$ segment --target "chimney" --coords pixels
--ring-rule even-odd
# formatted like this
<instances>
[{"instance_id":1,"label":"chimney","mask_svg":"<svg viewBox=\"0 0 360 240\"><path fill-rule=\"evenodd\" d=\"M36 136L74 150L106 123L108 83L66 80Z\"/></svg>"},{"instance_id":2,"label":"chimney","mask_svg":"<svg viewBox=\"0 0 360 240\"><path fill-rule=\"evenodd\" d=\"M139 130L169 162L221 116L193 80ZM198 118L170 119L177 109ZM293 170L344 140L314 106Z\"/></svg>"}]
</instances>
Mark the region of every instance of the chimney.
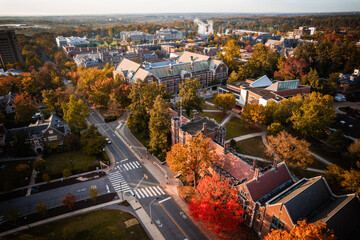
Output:
<instances>
[{"instance_id":1,"label":"chimney","mask_svg":"<svg viewBox=\"0 0 360 240\"><path fill-rule=\"evenodd\" d=\"M173 74L173 64L171 62L169 65L170 74Z\"/></svg>"},{"instance_id":2,"label":"chimney","mask_svg":"<svg viewBox=\"0 0 360 240\"><path fill-rule=\"evenodd\" d=\"M190 64L191 70L192 72L194 69L194 62L195 61L191 60L191 66Z\"/></svg>"},{"instance_id":3,"label":"chimney","mask_svg":"<svg viewBox=\"0 0 360 240\"><path fill-rule=\"evenodd\" d=\"M230 142L225 142L224 145L224 153L225 155L230 146Z\"/></svg>"},{"instance_id":4,"label":"chimney","mask_svg":"<svg viewBox=\"0 0 360 240\"><path fill-rule=\"evenodd\" d=\"M275 170L276 172L277 168L277 160L275 159L274 158L273 167Z\"/></svg>"},{"instance_id":5,"label":"chimney","mask_svg":"<svg viewBox=\"0 0 360 240\"><path fill-rule=\"evenodd\" d=\"M250 170L254 171L256 168L256 160L254 160L253 163L252 169Z\"/></svg>"},{"instance_id":6,"label":"chimney","mask_svg":"<svg viewBox=\"0 0 360 240\"><path fill-rule=\"evenodd\" d=\"M202 131L205 131L206 129L206 122L204 122L203 125Z\"/></svg>"},{"instance_id":7,"label":"chimney","mask_svg":"<svg viewBox=\"0 0 360 240\"><path fill-rule=\"evenodd\" d=\"M258 168L256 168L255 171L254 176L254 178L257 182L259 179L259 177L260 173Z\"/></svg>"},{"instance_id":8,"label":"chimney","mask_svg":"<svg viewBox=\"0 0 360 240\"><path fill-rule=\"evenodd\" d=\"M196 110L194 113L193 120L198 120L199 118L199 114Z\"/></svg>"}]
</instances>

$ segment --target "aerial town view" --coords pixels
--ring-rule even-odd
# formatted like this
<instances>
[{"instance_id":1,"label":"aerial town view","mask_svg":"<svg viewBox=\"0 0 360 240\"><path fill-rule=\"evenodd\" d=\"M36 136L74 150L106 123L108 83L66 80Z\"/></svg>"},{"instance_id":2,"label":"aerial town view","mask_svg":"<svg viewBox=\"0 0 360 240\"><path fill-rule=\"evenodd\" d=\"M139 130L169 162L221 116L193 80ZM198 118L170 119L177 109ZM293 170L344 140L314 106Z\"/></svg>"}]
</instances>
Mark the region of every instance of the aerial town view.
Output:
<instances>
[{"instance_id":1,"label":"aerial town view","mask_svg":"<svg viewBox=\"0 0 360 240\"><path fill-rule=\"evenodd\" d=\"M182 1L147 0L121 1L67 0L0 0L0 240L229 240L360 240L360 0L273 1L214 0Z\"/></svg>"}]
</instances>

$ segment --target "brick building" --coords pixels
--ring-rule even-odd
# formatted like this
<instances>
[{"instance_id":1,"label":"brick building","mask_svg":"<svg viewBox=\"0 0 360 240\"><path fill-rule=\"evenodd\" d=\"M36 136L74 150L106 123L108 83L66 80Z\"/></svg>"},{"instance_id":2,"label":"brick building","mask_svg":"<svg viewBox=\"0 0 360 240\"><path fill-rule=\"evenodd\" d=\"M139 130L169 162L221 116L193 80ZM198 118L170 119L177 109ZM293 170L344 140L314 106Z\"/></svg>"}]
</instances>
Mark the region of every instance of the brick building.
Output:
<instances>
[{"instance_id":1,"label":"brick building","mask_svg":"<svg viewBox=\"0 0 360 240\"><path fill-rule=\"evenodd\" d=\"M164 84L170 92L178 93L179 89L179 84L189 78L197 78L203 87L199 92L200 95L207 94L212 91L211 83L215 80L219 81L220 83L228 77L228 67L221 61L211 59L207 56L199 55L205 57L206 60L198 60L197 54L190 56L193 53L189 53L184 52L183 54L175 64L171 63L167 65L162 65L155 67L150 67L149 69L145 69L144 65L125 59L122 60L114 72L114 76L119 75L123 77L130 84L134 83L138 79L139 79L145 82L156 82L159 84Z\"/></svg>"},{"instance_id":2,"label":"brick building","mask_svg":"<svg viewBox=\"0 0 360 240\"><path fill-rule=\"evenodd\" d=\"M264 76L256 80L252 79L248 79L244 82L237 82L225 85L227 87L219 87L218 90L219 94L229 93L233 93L235 97L237 105L241 107L249 103L257 103L265 106L268 101L274 101L278 102L285 98L286 98L300 94L306 94L306 95L310 93L310 87L308 86L299 85L299 80L279 81L272 82L265 74Z\"/></svg>"}]
</instances>

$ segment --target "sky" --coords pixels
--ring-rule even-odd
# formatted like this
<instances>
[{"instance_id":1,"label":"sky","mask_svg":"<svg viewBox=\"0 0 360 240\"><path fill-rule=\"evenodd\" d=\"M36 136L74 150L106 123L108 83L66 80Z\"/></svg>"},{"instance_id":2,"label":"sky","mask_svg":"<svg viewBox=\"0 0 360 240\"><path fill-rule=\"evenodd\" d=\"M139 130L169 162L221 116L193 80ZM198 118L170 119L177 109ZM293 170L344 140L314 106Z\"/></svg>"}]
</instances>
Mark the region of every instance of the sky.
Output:
<instances>
[{"instance_id":1,"label":"sky","mask_svg":"<svg viewBox=\"0 0 360 240\"><path fill-rule=\"evenodd\" d=\"M107 14L118 13L122 14L127 13L131 14L140 13L205 13L209 12L214 13L218 12L245 13L293 13L316 12L343 12L360 11L360 0L108 0L104 1L96 0L0 0L0 16L46 15L74 15Z\"/></svg>"}]
</instances>

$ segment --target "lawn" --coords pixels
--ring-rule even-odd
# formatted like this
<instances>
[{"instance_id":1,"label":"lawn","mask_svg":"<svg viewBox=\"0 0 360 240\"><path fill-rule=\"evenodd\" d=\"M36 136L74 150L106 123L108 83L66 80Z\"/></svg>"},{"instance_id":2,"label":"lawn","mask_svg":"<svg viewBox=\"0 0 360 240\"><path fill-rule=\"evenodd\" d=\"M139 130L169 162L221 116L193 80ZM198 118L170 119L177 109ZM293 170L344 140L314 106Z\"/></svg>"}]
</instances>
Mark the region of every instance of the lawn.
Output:
<instances>
[{"instance_id":1,"label":"lawn","mask_svg":"<svg viewBox=\"0 0 360 240\"><path fill-rule=\"evenodd\" d=\"M217 121L215 122L221 123L221 121L228 115L221 112L202 112L198 114L202 117L204 117L213 118L213 119Z\"/></svg>"},{"instance_id":2,"label":"lawn","mask_svg":"<svg viewBox=\"0 0 360 240\"><path fill-rule=\"evenodd\" d=\"M205 110L221 110L217 108L217 107L209 105L205 103L202 105L202 109Z\"/></svg>"},{"instance_id":3,"label":"lawn","mask_svg":"<svg viewBox=\"0 0 360 240\"><path fill-rule=\"evenodd\" d=\"M241 124L241 122L239 118L234 117L225 125L226 131L226 140L243 135L259 132L261 132L261 129L254 127L245 127L245 126Z\"/></svg>"},{"instance_id":4,"label":"lawn","mask_svg":"<svg viewBox=\"0 0 360 240\"><path fill-rule=\"evenodd\" d=\"M270 157L266 155L266 148L262 141L261 137L253 137L255 138L250 138L236 143L236 147L235 149L238 153L243 154L250 155L254 156L271 160L271 158Z\"/></svg>"},{"instance_id":5,"label":"lawn","mask_svg":"<svg viewBox=\"0 0 360 240\"><path fill-rule=\"evenodd\" d=\"M10 162L6 162L0 163L0 192L5 191L9 191L16 188L24 186L28 184L30 180L32 171L32 161L14 161ZM20 172L16 171L16 167L20 164L26 164L30 167L29 168L23 172Z\"/></svg>"},{"instance_id":6,"label":"lawn","mask_svg":"<svg viewBox=\"0 0 360 240\"><path fill-rule=\"evenodd\" d=\"M204 100L206 101L214 104L214 98L210 98L208 99Z\"/></svg>"},{"instance_id":7,"label":"lawn","mask_svg":"<svg viewBox=\"0 0 360 240\"><path fill-rule=\"evenodd\" d=\"M57 153L49 155L51 156L44 157L46 164L47 173L52 177L50 178L56 178L61 177L63 169L67 169L72 170L72 166L71 165L70 160L72 160L73 169L73 173L79 173L84 172L95 169L99 164L98 159L97 161L96 156L84 154L82 151L70 151L72 152Z\"/></svg>"},{"instance_id":8,"label":"lawn","mask_svg":"<svg viewBox=\"0 0 360 240\"><path fill-rule=\"evenodd\" d=\"M31 240L54 239L118 239L126 240L149 239L145 231L135 217L128 213L117 210L98 210L81 215L69 218L37 227L8 236L3 237L3 239Z\"/></svg>"},{"instance_id":9,"label":"lawn","mask_svg":"<svg viewBox=\"0 0 360 240\"><path fill-rule=\"evenodd\" d=\"M326 147L326 145L321 143L317 143L315 147L315 144L311 144L310 149L310 150L324 158L332 163L336 164L343 168L348 169L351 164L338 154L330 152Z\"/></svg>"}]
</instances>

